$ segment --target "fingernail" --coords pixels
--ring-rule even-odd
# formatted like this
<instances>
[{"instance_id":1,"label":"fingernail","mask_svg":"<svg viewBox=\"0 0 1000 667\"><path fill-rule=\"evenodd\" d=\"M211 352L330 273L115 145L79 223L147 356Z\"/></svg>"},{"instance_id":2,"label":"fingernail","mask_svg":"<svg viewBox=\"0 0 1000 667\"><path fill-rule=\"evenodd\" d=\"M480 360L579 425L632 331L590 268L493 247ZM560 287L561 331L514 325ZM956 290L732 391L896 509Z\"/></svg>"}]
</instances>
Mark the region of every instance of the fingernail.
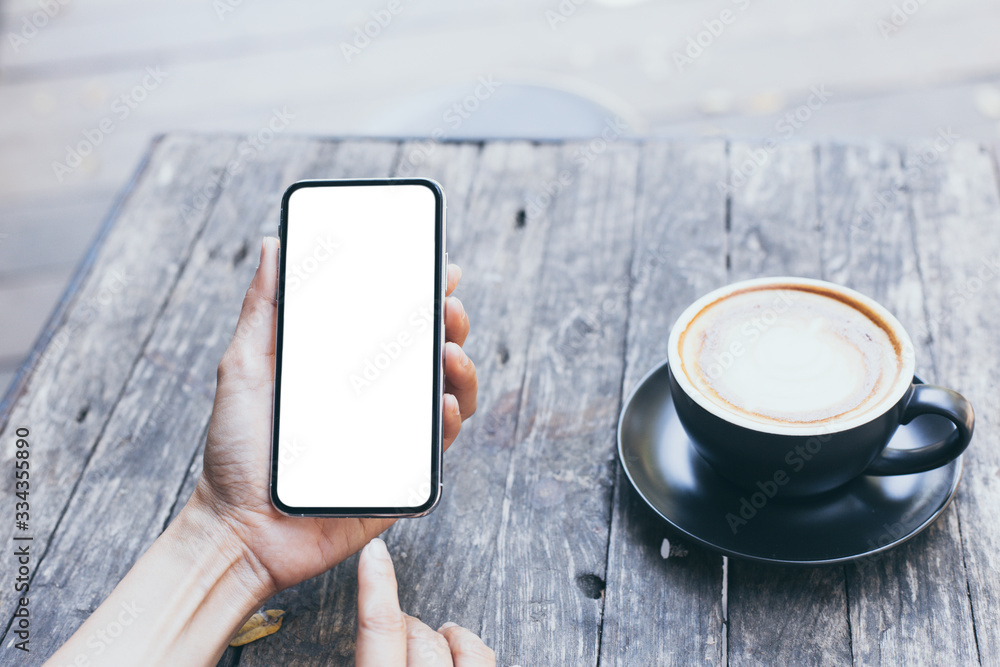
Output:
<instances>
[{"instance_id":1,"label":"fingernail","mask_svg":"<svg viewBox=\"0 0 1000 667\"><path fill-rule=\"evenodd\" d=\"M461 417L461 409L456 399L455 403L455 407L453 411L455 415Z\"/></svg>"},{"instance_id":2,"label":"fingernail","mask_svg":"<svg viewBox=\"0 0 1000 667\"><path fill-rule=\"evenodd\" d=\"M461 366L464 367L468 367L471 361L467 354L466 355L464 351L462 353Z\"/></svg>"},{"instance_id":3,"label":"fingernail","mask_svg":"<svg viewBox=\"0 0 1000 667\"><path fill-rule=\"evenodd\" d=\"M451 266L455 267L458 273L458 279L460 280L463 274L461 267L456 264L452 264Z\"/></svg>"},{"instance_id":4,"label":"fingernail","mask_svg":"<svg viewBox=\"0 0 1000 667\"><path fill-rule=\"evenodd\" d=\"M382 560L391 560L387 547L383 540L379 538L374 538L367 545L366 549L371 557Z\"/></svg>"},{"instance_id":5,"label":"fingernail","mask_svg":"<svg viewBox=\"0 0 1000 667\"><path fill-rule=\"evenodd\" d=\"M457 627L458 624L453 622L446 622L440 626L441 631L442 630L447 629L453 627Z\"/></svg>"},{"instance_id":6,"label":"fingernail","mask_svg":"<svg viewBox=\"0 0 1000 667\"><path fill-rule=\"evenodd\" d=\"M261 242L260 253L259 257L258 266L259 267L263 261L265 253L267 238L268 237L264 236Z\"/></svg>"}]
</instances>

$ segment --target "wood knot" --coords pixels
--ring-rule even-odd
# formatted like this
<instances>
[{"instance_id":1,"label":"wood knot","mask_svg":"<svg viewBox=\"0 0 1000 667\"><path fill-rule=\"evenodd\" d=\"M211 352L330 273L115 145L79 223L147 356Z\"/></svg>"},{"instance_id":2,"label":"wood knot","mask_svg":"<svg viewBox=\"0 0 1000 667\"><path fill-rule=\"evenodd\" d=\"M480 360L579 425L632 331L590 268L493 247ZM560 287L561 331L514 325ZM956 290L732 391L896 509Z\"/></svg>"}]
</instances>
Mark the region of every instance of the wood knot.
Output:
<instances>
[{"instance_id":1,"label":"wood knot","mask_svg":"<svg viewBox=\"0 0 1000 667\"><path fill-rule=\"evenodd\" d=\"M240 264L247 256L249 252L249 244L245 239L240 246L234 254L232 261L232 264L234 268Z\"/></svg>"},{"instance_id":2,"label":"wood knot","mask_svg":"<svg viewBox=\"0 0 1000 667\"><path fill-rule=\"evenodd\" d=\"M581 574L576 577L576 585L584 595L591 599L600 599L603 595L606 585L604 579L594 574Z\"/></svg>"}]
</instances>

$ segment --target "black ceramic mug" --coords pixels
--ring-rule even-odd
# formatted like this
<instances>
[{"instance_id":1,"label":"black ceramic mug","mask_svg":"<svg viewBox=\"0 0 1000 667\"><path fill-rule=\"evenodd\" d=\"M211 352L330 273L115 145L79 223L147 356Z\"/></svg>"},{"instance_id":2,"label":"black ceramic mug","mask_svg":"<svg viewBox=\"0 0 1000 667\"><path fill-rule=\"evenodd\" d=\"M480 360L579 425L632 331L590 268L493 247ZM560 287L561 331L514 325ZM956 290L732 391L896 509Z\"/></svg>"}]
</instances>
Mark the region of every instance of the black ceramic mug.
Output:
<instances>
[{"instance_id":1,"label":"black ceramic mug","mask_svg":"<svg viewBox=\"0 0 1000 667\"><path fill-rule=\"evenodd\" d=\"M939 468L959 456L971 441L974 423L973 408L963 396L947 388L914 382L914 346L899 321L880 304L853 290L828 282L802 278L778 277L741 281L709 293L688 307L679 317L670 333L668 359L671 394L678 416L699 454L721 475L745 489L788 497L822 493L842 485L861 475L899 475ZM942 440L909 451L886 448L898 426L927 413L949 419L955 426Z\"/></svg>"}]
</instances>

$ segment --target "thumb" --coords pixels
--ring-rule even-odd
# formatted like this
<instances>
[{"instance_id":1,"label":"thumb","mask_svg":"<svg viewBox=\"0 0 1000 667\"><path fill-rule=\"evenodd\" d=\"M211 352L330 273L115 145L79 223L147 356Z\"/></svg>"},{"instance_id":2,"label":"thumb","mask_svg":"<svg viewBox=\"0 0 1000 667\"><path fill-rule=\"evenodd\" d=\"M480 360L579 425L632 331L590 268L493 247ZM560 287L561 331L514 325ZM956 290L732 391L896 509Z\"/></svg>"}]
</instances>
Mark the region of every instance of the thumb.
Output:
<instances>
[{"instance_id":1,"label":"thumb","mask_svg":"<svg viewBox=\"0 0 1000 667\"><path fill-rule=\"evenodd\" d=\"M266 370L270 376L271 368L271 359L275 350L275 335L277 311L277 294L279 241L273 237L265 237L262 242L259 265L245 296L234 336L225 356L238 367L255 375L259 372Z\"/></svg>"}]
</instances>

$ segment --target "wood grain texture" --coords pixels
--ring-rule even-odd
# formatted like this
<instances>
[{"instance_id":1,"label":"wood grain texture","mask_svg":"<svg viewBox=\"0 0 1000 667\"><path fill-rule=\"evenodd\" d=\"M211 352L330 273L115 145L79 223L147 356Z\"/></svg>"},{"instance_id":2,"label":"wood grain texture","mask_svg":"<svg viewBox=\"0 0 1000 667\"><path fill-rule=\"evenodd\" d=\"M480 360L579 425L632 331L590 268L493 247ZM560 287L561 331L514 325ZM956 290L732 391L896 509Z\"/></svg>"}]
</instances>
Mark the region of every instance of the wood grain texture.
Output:
<instances>
[{"instance_id":1,"label":"wood grain texture","mask_svg":"<svg viewBox=\"0 0 1000 667\"><path fill-rule=\"evenodd\" d=\"M39 625L50 629L40 650L43 654L68 637L162 530L194 451L201 447L214 396L216 366L231 336L245 289L255 269L262 234L275 229L281 192L287 183L298 178L324 145L313 142L278 142L246 164L218 198L210 219L189 258L183 258L181 276L122 393L81 478L77 493L65 512L62 530L53 544L52 555L39 562L33 587L45 602L32 609ZM82 583L69 594L45 595L74 579ZM205 154L217 150L211 141L202 143ZM396 150L390 143L386 155L387 166ZM106 546L108 534L116 536L113 547ZM366 146L365 154L376 155L376 151Z\"/></svg>"},{"instance_id":2,"label":"wood grain texture","mask_svg":"<svg viewBox=\"0 0 1000 667\"><path fill-rule=\"evenodd\" d=\"M280 193L297 178L421 175L438 179L449 197L449 258L466 269L458 292L473 322L467 347L480 372L480 407L446 458L442 506L425 519L400 521L385 534L397 568L402 606L435 627L450 619L483 635L505 665L815 664L1000 666L1000 558L1000 456L994 446L1000 409L994 377L1000 370L1000 197L995 154L979 146L790 144L621 142L586 156L586 144L462 143L277 139L231 178L219 178L237 143L235 138L176 136L162 138L87 270L1 432L4 465L11 465L13 427L32 428L32 525L40 557L33 582L34 657L35 665L78 626L182 507L198 479L218 360L229 341L262 234L276 232ZM729 281L774 274L814 276L854 287L889 306L915 338L920 375L965 393L977 409L977 429L956 503L922 535L885 555L847 565L798 570L730 560L725 591L721 557L679 542L633 492L615 458L615 427L623 396L666 354L666 337L675 316L694 298ZM321 576L281 593L267 605L288 611L281 632L223 656L220 665L341 665L353 661L357 563L354 557ZM4 587L0 603L10 620L12 588ZM659 553L664 536L676 545L669 559ZM10 478L1 487L7 504L14 492ZM11 540L11 527L0 522L0 540ZM114 288L113 270L125 275L124 287ZM13 654L8 636L0 661Z\"/></svg>"},{"instance_id":3,"label":"wood grain texture","mask_svg":"<svg viewBox=\"0 0 1000 667\"><path fill-rule=\"evenodd\" d=\"M62 517L70 500L79 496L74 492L128 380L145 340L149 337L183 267L183 261L202 230L217 190L206 191L203 211L184 217L180 211L192 204L195 194L228 157L235 143L228 140L215 142L208 151L191 137L169 137L156 145L153 163L126 202L117 221L100 248L90 273L83 280L74 302L29 376L25 393L17 399L0 439L3 444L3 465L11 469L15 442L7 433L22 425L32 430L30 533L36 558L47 552L56 528L68 529ZM0 590L5 629L13 611L13 586ZM12 511L13 476L4 476L2 506ZM0 537L9 545L14 522L0 524ZM72 560L77 554L60 552L58 559ZM3 645L7 653L12 638L8 636Z\"/></svg>"},{"instance_id":4,"label":"wood grain texture","mask_svg":"<svg viewBox=\"0 0 1000 667\"><path fill-rule=\"evenodd\" d=\"M691 301L726 282L726 204L716 184L726 179L727 159L725 143L673 144L664 142L645 144L641 155L635 236L629 283L626 361L623 388L627 396L645 373L667 356L667 336L675 318ZM636 494L618 465L610 536L600 665L688 665L697 660L713 664L723 663L722 557L681 542ZM660 554L664 539L670 540L675 554L665 560Z\"/></svg>"},{"instance_id":5,"label":"wood grain texture","mask_svg":"<svg viewBox=\"0 0 1000 667\"><path fill-rule=\"evenodd\" d=\"M385 535L396 564L402 607L434 627L451 620L480 633L486 606L489 564L494 557L503 499L527 357L532 314L549 226L548 220L518 216L542 186L557 177L557 147L518 142L485 144L480 154L478 147L436 143L409 175L426 175L440 180L449 196L448 240L450 260L465 268L457 293L469 313L472 329L465 346L477 366L481 381L477 415L465 423L455 446L444 456L444 496L438 508L426 518L400 521ZM318 579L289 590L275 598L275 605L289 610L291 617L271 642L246 648L241 665L337 665L352 661L356 628L356 559L352 558ZM407 173L406 158L416 147L409 145L403 148L398 169Z\"/></svg>"},{"instance_id":6,"label":"wood grain texture","mask_svg":"<svg viewBox=\"0 0 1000 667\"><path fill-rule=\"evenodd\" d=\"M608 528L615 461L614 431L620 406L626 305L620 286L627 285L631 252L639 150L632 144L610 144L606 149L591 151L590 144L564 144L560 175L571 183L541 214L553 220L535 305L527 368L512 456L507 472L496 554L490 569L490 587L483 627L483 639L497 646L502 663L597 664L606 574Z\"/></svg>"},{"instance_id":7,"label":"wood grain texture","mask_svg":"<svg viewBox=\"0 0 1000 667\"><path fill-rule=\"evenodd\" d=\"M927 335L925 303L913 233L906 169L898 149L881 146L868 147L824 146L819 149L820 216L823 233L824 278L853 287L882 303L914 334L920 376L931 382L936 375ZM896 550L845 566L853 657L858 664L975 664L975 648L957 518L953 506L927 531Z\"/></svg>"},{"instance_id":8,"label":"wood grain texture","mask_svg":"<svg viewBox=\"0 0 1000 667\"><path fill-rule=\"evenodd\" d=\"M996 152L960 141L944 151L930 143L911 147L903 157L908 168L920 166L920 177L912 185L912 211L927 306L928 326L934 358L934 381L957 390L968 398L976 411L976 433L964 458L966 462L956 504L967 581L966 588L955 593L968 595L975 626L975 642L979 665L1000 666L1000 615L996 606L1000 596L1000 531L996 513L1000 510L1000 450L997 446L997 427L1000 422L997 376L1000 366L1000 339L997 334L1000 305L1000 198L998 194ZM964 633L966 664L975 664L976 658Z\"/></svg>"},{"instance_id":9,"label":"wood grain texture","mask_svg":"<svg viewBox=\"0 0 1000 667\"><path fill-rule=\"evenodd\" d=\"M807 570L786 569L729 559L728 602L728 665L831 665L851 664L846 594L842 567ZM730 148L731 218L730 252L732 281L767 275L822 277L823 269L819 228L815 150L807 143L788 143L769 151L765 145L734 143Z\"/></svg>"}]
</instances>

